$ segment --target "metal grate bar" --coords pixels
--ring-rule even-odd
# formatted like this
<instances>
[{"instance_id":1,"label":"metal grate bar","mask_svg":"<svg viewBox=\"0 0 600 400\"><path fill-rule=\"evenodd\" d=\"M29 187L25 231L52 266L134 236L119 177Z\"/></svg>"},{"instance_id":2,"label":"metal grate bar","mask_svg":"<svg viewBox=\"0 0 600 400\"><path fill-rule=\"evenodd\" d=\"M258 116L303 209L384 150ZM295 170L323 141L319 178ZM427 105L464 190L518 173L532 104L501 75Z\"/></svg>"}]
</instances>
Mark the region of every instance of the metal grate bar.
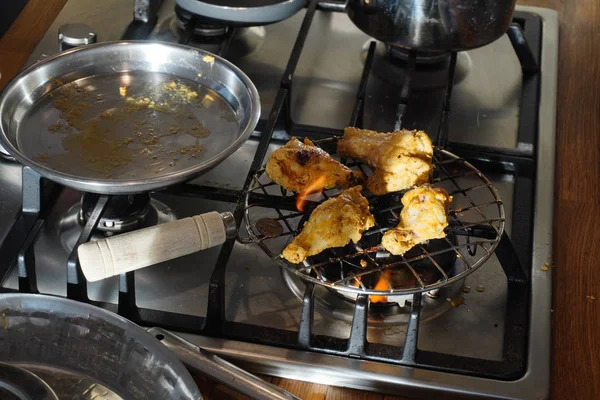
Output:
<instances>
[{"instance_id":1,"label":"metal grate bar","mask_svg":"<svg viewBox=\"0 0 600 400\"><path fill-rule=\"evenodd\" d=\"M312 328L314 316L314 296L315 288L313 283L307 283L303 298L302 308L301 313L298 334L298 343L301 348L305 349L309 349L311 345Z\"/></svg>"},{"instance_id":2,"label":"metal grate bar","mask_svg":"<svg viewBox=\"0 0 600 400\"><path fill-rule=\"evenodd\" d=\"M446 94L444 100L440 122L438 129L438 135L435 143L443 148L447 147L448 141L448 118L449 120L451 98L454 82L454 78L457 60L457 52L451 52L446 85Z\"/></svg>"},{"instance_id":3,"label":"metal grate bar","mask_svg":"<svg viewBox=\"0 0 600 400\"><path fill-rule=\"evenodd\" d=\"M532 51L526 40L524 33L519 24L513 22L509 27L507 33L513 47L521 65L523 72L529 74L538 72L539 68Z\"/></svg>"},{"instance_id":4,"label":"metal grate bar","mask_svg":"<svg viewBox=\"0 0 600 400\"><path fill-rule=\"evenodd\" d=\"M28 167L22 168L22 191L21 214L12 225L9 232L0 243L0 260L5 260L4 263L0 263L0 282L3 284L11 272L19 262L19 254L24 248L23 246L40 220L44 220L53 208L63 189L63 187L50 181L41 178L40 174ZM34 266L34 259L30 258L28 262ZM35 245L35 240L31 240L31 245ZM30 277L35 279L35 273ZM35 268L30 269L35 272Z\"/></svg>"},{"instance_id":5,"label":"metal grate bar","mask_svg":"<svg viewBox=\"0 0 600 400\"><path fill-rule=\"evenodd\" d=\"M188 22L185 28L185 29L182 33L178 42L180 44L187 45L190 41L192 39L194 30L196 23L196 17L192 16Z\"/></svg>"},{"instance_id":6,"label":"metal grate bar","mask_svg":"<svg viewBox=\"0 0 600 400\"><path fill-rule=\"evenodd\" d=\"M89 300L87 294L87 282L84 276L79 263L77 252L78 247L82 244L88 242L93 232L96 228L111 196L92 195L97 199L96 204L79 237L67 261L67 298L86 302Z\"/></svg>"},{"instance_id":7,"label":"metal grate bar","mask_svg":"<svg viewBox=\"0 0 600 400\"><path fill-rule=\"evenodd\" d=\"M352 323L350 337L348 343L348 355L352 357L362 358L365 352L365 344L367 339L368 303L368 296L361 294L356 297L354 313Z\"/></svg>"},{"instance_id":8,"label":"metal grate bar","mask_svg":"<svg viewBox=\"0 0 600 400\"><path fill-rule=\"evenodd\" d=\"M366 90L371 69L373 64L376 47L376 42L371 40L369 47L357 93L355 102L349 123L349 126L354 127L363 127L363 121L364 105Z\"/></svg>"},{"instance_id":9,"label":"metal grate bar","mask_svg":"<svg viewBox=\"0 0 600 400\"><path fill-rule=\"evenodd\" d=\"M296 68L298 62L312 23L317 6L318 1L312 0L309 4L308 8L301 26L287 65L281 83L281 88L288 88L291 86Z\"/></svg>"},{"instance_id":10,"label":"metal grate bar","mask_svg":"<svg viewBox=\"0 0 600 400\"><path fill-rule=\"evenodd\" d=\"M288 63L265 127L265 131L261 135L258 146L240 195L238 199L234 215L238 230L241 223L247 201L242 194L247 192L257 173L263 164L271 139L289 93L287 88L291 84L294 73L315 13L317 0L313 0L306 13ZM225 319L225 296L224 292L225 280L225 270L234 247L235 239L229 239L222 246L216 262L216 266L211 277L209 287L209 297L205 330L214 334L220 333Z\"/></svg>"},{"instance_id":11,"label":"metal grate bar","mask_svg":"<svg viewBox=\"0 0 600 400\"><path fill-rule=\"evenodd\" d=\"M39 293L37 285L37 278L35 268L34 244L37 240L40 232L44 225L44 220L38 219L30 232L18 255L17 263L18 269L18 284L19 292L34 293Z\"/></svg>"},{"instance_id":12,"label":"metal grate bar","mask_svg":"<svg viewBox=\"0 0 600 400\"><path fill-rule=\"evenodd\" d=\"M135 322L135 321L139 320L138 308L136 303L135 288L135 273L133 270L132 272L128 272L119 276L118 308L117 313L122 316Z\"/></svg>"},{"instance_id":13,"label":"metal grate bar","mask_svg":"<svg viewBox=\"0 0 600 400\"><path fill-rule=\"evenodd\" d=\"M230 28L226 34L225 38L221 41L218 53L217 54L222 57L224 57L233 40L236 30L235 28Z\"/></svg>"},{"instance_id":14,"label":"metal grate bar","mask_svg":"<svg viewBox=\"0 0 600 400\"><path fill-rule=\"evenodd\" d=\"M41 201L42 197L42 179L40 174L29 167L25 166L22 171L22 212L26 214L33 214L37 215L41 210L42 205Z\"/></svg>"},{"instance_id":15,"label":"metal grate bar","mask_svg":"<svg viewBox=\"0 0 600 400\"><path fill-rule=\"evenodd\" d=\"M415 364L416 355L417 351L418 331L421 307L421 302L422 296L420 292L413 295L410 315L403 349L401 361L406 364L410 365Z\"/></svg>"},{"instance_id":16,"label":"metal grate bar","mask_svg":"<svg viewBox=\"0 0 600 400\"><path fill-rule=\"evenodd\" d=\"M394 127L394 131L399 131L402 127L402 119L406 110L409 96L410 94L410 87L412 79L413 73L415 69L417 57L417 51L409 51L408 60L405 70L405 75L404 80L401 91L400 97L400 101L397 108L396 119Z\"/></svg>"},{"instance_id":17,"label":"metal grate bar","mask_svg":"<svg viewBox=\"0 0 600 400\"><path fill-rule=\"evenodd\" d=\"M510 284L511 283L527 283L529 275L522 265L511 241L506 232L504 232L497 247L496 255Z\"/></svg>"}]
</instances>

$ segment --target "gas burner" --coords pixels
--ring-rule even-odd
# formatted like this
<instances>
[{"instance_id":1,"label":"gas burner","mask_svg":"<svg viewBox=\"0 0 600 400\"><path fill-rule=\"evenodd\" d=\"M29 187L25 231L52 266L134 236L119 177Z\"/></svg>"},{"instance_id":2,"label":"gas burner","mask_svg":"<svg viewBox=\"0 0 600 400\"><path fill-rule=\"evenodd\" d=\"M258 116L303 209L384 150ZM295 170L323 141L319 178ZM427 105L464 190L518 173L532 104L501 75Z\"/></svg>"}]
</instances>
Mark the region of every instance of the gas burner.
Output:
<instances>
[{"instance_id":1,"label":"gas burner","mask_svg":"<svg viewBox=\"0 0 600 400\"><path fill-rule=\"evenodd\" d=\"M230 28L225 24L207 20L192 13L191 13L176 5L175 8L175 20L179 29L184 31L190 28L190 24L193 24L193 34L197 36L212 38L222 36L228 32Z\"/></svg>"},{"instance_id":2,"label":"gas burner","mask_svg":"<svg viewBox=\"0 0 600 400\"><path fill-rule=\"evenodd\" d=\"M447 77L447 71L449 60L449 54L418 54L416 61L416 66L413 74L411 86L411 90L445 88ZM405 71L408 64L408 53L404 50L376 41L375 59L373 66L373 73L380 79L387 82L399 85L405 80ZM455 85L461 82L467 75L471 69L472 63L468 53L464 52L460 52L457 56L457 63L454 78ZM369 40L363 46L361 52L361 59L364 64L370 44L374 40Z\"/></svg>"},{"instance_id":3,"label":"gas burner","mask_svg":"<svg viewBox=\"0 0 600 400\"><path fill-rule=\"evenodd\" d=\"M449 53L425 53L421 52L417 54L416 63L421 65L426 64L447 63L449 59L450 55ZM388 48L389 56L392 60L397 60L397 62L408 62L410 52L397 46L389 45L386 47Z\"/></svg>"},{"instance_id":4,"label":"gas burner","mask_svg":"<svg viewBox=\"0 0 600 400\"><path fill-rule=\"evenodd\" d=\"M115 196L109 203L102 218L99 222L98 227L92 236L91 240L97 240L115 234L156 225L178 219L173 210L163 203L146 195L134 195L131 203L127 196ZM61 217L51 220L49 232L52 232L49 239L53 242L57 231L61 247L69 253L73 250L74 246L82 231L84 223L89 216L93 206L90 202L90 195L83 195L81 202L77 202L61 213Z\"/></svg>"},{"instance_id":5,"label":"gas burner","mask_svg":"<svg viewBox=\"0 0 600 400\"><path fill-rule=\"evenodd\" d=\"M407 325L409 318L413 296L411 295L388 296L385 302L375 302L371 298L368 319L369 328ZM315 286L315 306L318 313L351 324L355 308L354 303L357 295L327 289L320 286ZM455 307L459 302L464 281L462 280L449 286L426 293L422 300L421 319L430 320L443 314ZM304 282L298 276L283 268L281 272L286 285L301 302L304 296L306 287Z\"/></svg>"},{"instance_id":6,"label":"gas burner","mask_svg":"<svg viewBox=\"0 0 600 400\"><path fill-rule=\"evenodd\" d=\"M264 41L266 36L266 29L260 26L237 28L232 32L232 28L228 26L218 25L204 21L197 21L194 30L187 44L194 46L200 47L208 51L219 54L224 41L229 41L226 51L223 55L229 60L233 60L248 56L259 49ZM185 34L188 21L181 22L179 16L175 14L161 22L153 39L164 41L174 41L182 43L182 38ZM231 35L230 39L227 33Z\"/></svg>"},{"instance_id":7,"label":"gas burner","mask_svg":"<svg viewBox=\"0 0 600 400\"><path fill-rule=\"evenodd\" d=\"M130 231L138 228L143 225L149 213L151 200L149 194L136 194L138 195L118 196L114 196L109 200L106 208L97 226L97 230L104 232L119 233ZM81 209L79 213L79 220L83 224L88 220L96 204L95 199L92 195L87 193L82 196L81 203Z\"/></svg>"},{"instance_id":8,"label":"gas burner","mask_svg":"<svg viewBox=\"0 0 600 400\"><path fill-rule=\"evenodd\" d=\"M192 16L197 16L214 22L237 27L242 26L250 26L265 25L284 20L292 16L304 6L305 0L254 0L250 2L241 0L176 0L176 12L183 13Z\"/></svg>"}]
</instances>

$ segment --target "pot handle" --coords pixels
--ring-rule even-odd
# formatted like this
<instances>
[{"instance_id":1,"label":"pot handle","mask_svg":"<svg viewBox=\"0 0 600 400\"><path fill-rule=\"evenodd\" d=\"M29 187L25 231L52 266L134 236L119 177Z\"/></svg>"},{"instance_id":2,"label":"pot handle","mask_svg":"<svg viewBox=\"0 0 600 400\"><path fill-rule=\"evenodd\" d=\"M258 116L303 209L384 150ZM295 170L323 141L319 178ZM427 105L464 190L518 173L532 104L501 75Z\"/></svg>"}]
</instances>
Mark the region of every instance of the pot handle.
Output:
<instances>
[{"instance_id":1,"label":"pot handle","mask_svg":"<svg viewBox=\"0 0 600 400\"><path fill-rule=\"evenodd\" d=\"M231 213L211 212L186 218L82 244L77 249L80 264L87 281L96 281L170 260L202 250L222 244L226 239L235 237L237 233L235 219Z\"/></svg>"},{"instance_id":2,"label":"pot handle","mask_svg":"<svg viewBox=\"0 0 600 400\"><path fill-rule=\"evenodd\" d=\"M297 397L277 386L269 383L223 359L195 345L172 333L160 328L149 328L148 332L154 336L164 344L170 351L174 352L185 365L194 370L203 373L209 377L239 392L257 400L300 400Z\"/></svg>"}]
</instances>

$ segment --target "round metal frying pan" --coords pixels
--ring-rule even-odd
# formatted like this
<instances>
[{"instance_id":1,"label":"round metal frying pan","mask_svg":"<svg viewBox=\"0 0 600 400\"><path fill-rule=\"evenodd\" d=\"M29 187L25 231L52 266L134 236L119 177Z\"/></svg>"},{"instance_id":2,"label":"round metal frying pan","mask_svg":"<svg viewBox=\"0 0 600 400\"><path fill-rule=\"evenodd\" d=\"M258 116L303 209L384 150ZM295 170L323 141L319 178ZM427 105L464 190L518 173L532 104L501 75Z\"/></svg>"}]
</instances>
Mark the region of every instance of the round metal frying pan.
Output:
<instances>
[{"instance_id":1,"label":"round metal frying pan","mask_svg":"<svg viewBox=\"0 0 600 400\"><path fill-rule=\"evenodd\" d=\"M128 194L160 189L195 177L218 164L242 145L254 130L260 116L260 102L257 90L248 77L231 63L213 54L186 46L144 41L101 43L65 51L35 64L18 75L5 90L0 100L0 143L14 158L50 179L83 191L105 194Z\"/></svg>"},{"instance_id":2,"label":"round metal frying pan","mask_svg":"<svg viewBox=\"0 0 600 400\"><path fill-rule=\"evenodd\" d=\"M229 25L241 26L262 25L274 23L291 17L305 5L306 0L254 0L250 1L244 0L177 0L176 4L189 13L211 20Z\"/></svg>"}]
</instances>

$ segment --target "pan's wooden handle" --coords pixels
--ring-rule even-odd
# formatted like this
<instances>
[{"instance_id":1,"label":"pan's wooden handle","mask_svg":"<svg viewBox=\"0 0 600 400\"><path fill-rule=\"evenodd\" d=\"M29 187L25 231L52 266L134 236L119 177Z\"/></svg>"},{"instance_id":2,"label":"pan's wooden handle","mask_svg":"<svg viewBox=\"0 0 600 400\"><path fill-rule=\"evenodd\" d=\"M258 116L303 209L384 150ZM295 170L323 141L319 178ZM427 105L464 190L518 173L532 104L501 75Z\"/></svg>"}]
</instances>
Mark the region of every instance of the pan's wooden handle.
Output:
<instances>
[{"instance_id":1,"label":"pan's wooden handle","mask_svg":"<svg viewBox=\"0 0 600 400\"><path fill-rule=\"evenodd\" d=\"M222 244L226 239L236 235L236 226L232 213L209 212L207 213L115 236L97 241L85 243L78 247L78 256L83 273L88 281L96 281L127 272L136 270Z\"/></svg>"}]
</instances>

